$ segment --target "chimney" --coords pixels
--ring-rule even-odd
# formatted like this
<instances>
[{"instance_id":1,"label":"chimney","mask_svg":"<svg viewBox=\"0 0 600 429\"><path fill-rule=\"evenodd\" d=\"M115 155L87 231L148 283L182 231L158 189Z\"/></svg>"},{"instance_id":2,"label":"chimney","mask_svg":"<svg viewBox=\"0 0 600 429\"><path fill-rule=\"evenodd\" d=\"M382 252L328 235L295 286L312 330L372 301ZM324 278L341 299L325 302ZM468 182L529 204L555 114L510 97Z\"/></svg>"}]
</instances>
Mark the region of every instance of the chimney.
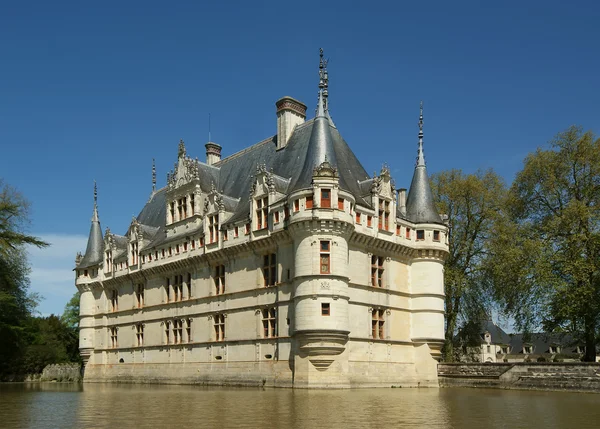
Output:
<instances>
[{"instance_id":1,"label":"chimney","mask_svg":"<svg viewBox=\"0 0 600 429\"><path fill-rule=\"evenodd\" d=\"M301 102L287 95L276 102L277 122L277 150L284 148L289 140L296 126L305 122L306 118L306 112L307 106Z\"/></svg>"},{"instance_id":2,"label":"chimney","mask_svg":"<svg viewBox=\"0 0 600 429\"><path fill-rule=\"evenodd\" d=\"M398 194L397 205L401 214L406 216L406 188L401 188L398 190Z\"/></svg>"},{"instance_id":3,"label":"chimney","mask_svg":"<svg viewBox=\"0 0 600 429\"><path fill-rule=\"evenodd\" d=\"M205 145L206 149L206 164L211 165L215 164L221 160L221 151L222 147L214 142L209 142Z\"/></svg>"}]
</instances>

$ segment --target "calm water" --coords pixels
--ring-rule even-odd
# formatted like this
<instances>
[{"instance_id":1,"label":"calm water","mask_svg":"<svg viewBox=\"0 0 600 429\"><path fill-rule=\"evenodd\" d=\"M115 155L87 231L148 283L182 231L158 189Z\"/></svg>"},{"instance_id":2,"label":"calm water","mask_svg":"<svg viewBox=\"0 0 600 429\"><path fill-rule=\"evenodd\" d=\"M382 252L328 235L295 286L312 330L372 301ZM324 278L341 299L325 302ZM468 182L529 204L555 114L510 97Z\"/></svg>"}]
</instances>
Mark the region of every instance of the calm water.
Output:
<instances>
[{"instance_id":1,"label":"calm water","mask_svg":"<svg viewBox=\"0 0 600 429\"><path fill-rule=\"evenodd\" d=\"M164 427L193 428L359 428L370 427L382 429L398 427L437 428L600 428L600 395L556 392L535 392L471 389L377 389L342 391L306 391L275 389L226 389L185 386L73 385L55 384L0 384L0 428L159 428Z\"/></svg>"}]
</instances>

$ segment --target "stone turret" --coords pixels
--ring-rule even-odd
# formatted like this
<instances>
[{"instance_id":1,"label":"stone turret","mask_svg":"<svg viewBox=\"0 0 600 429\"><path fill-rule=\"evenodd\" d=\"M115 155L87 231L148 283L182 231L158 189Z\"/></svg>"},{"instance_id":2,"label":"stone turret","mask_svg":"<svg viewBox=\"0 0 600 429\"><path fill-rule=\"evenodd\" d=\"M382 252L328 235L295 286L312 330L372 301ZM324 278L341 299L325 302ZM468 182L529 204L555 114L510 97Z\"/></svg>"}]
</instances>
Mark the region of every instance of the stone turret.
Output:
<instances>
[{"instance_id":1,"label":"stone turret","mask_svg":"<svg viewBox=\"0 0 600 429\"><path fill-rule=\"evenodd\" d=\"M80 304L79 349L85 366L94 347L94 308L95 300L92 292L88 284L97 280L101 273L100 267L103 261L104 243L98 214L97 199L97 188L94 183L94 204L92 221L85 255L80 259L76 269L76 285L80 293Z\"/></svg>"}]
</instances>

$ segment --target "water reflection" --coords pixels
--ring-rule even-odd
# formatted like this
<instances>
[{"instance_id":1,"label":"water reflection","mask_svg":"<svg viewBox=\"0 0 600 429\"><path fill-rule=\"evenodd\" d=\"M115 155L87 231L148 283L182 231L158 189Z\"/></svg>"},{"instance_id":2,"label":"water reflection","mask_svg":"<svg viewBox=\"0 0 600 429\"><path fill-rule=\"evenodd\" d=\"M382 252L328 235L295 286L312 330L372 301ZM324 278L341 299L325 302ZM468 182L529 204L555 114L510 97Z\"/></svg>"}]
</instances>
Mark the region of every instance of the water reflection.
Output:
<instances>
[{"instance_id":1,"label":"water reflection","mask_svg":"<svg viewBox=\"0 0 600 429\"><path fill-rule=\"evenodd\" d=\"M492 428L519 428L542 427L546 428L597 427L600 420L600 395L554 392L529 392L473 389L376 389L341 391L313 391L278 389L236 389L177 386L88 384L81 386L68 384L49 383L45 384L0 384L0 427L58 428L76 427L87 428L157 428L161 427L242 428L272 427L301 428L325 427L330 428L376 427L455 428L479 427Z\"/></svg>"}]
</instances>

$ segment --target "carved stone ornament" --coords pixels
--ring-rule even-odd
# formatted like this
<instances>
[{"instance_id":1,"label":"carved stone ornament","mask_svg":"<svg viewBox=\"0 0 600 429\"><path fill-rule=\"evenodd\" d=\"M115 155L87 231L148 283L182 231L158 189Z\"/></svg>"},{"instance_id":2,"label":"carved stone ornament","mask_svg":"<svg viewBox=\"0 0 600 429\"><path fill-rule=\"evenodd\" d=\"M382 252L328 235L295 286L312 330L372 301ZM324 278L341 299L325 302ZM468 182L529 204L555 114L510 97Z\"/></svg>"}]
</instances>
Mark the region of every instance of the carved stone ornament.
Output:
<instances>
[{"instance_id":1,"label":"carved stone ornament","mask_svg":"<svg viewBox=\"0 0 600 429\"><path fill-rule=\"evenodd\" d=\"M314 168L313 173L313 177L330 177L335 178L339 177L338 173L336 168L331 165L326 158L325 161L318 166Z\"/></svg>"}]
</instances>

